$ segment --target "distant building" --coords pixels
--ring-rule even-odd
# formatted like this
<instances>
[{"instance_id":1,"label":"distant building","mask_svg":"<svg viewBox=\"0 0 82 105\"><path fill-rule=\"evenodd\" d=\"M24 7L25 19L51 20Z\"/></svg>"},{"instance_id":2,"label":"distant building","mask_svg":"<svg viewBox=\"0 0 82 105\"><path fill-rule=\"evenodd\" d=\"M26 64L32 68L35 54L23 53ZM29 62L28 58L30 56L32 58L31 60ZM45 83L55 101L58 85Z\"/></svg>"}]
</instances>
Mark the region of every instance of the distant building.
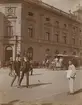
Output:
<instances>
[{"instance_id":1,"label":"distant building","mask_svg":"<svg viewBox=\"0 0 82 105\"><path fill-rule=\"evenodd\" d=\"M8 23L5 22L5 26L7 27L7 32L1 35L1 36L5 36L4 39L0 39L5 41L0 41L0 48L2 48L1 52L1 56L0 60L9 60L10 57L13 57L13 60L15 60L16 55L19 54L23 55L25 51L26 53L28 50L31 57L32 55L32 59L35 61L42 61L45 57L46 55L51 56L53 56L58 53L68 54L81 55L82 55L82 23L81 18L82 20L82 14L81 16L82 9L75 11L74 14L70 13L69 14L62 11L41 1L42 0L1 0L0 3L0 12L6 17L6 21L8 21ZM3 31L4 32L5 32L5 28L1 27L1 24L0 25L0 34L2 29ZM2 24L4 24L4 22L5 21L0 19L1 22L3 22ZM77 17L80 16L80 18ZM1 19L1 15L0 17Z\"/></svg>"}]
</instances>

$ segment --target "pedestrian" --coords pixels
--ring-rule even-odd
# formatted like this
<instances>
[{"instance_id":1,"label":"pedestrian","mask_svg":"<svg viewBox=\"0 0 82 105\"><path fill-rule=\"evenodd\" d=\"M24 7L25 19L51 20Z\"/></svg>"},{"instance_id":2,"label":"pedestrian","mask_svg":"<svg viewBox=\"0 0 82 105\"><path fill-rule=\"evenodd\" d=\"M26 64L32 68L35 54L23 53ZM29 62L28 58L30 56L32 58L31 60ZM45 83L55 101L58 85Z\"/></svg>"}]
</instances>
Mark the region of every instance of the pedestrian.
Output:
<instances>
[{"instance_id":1,"label":"pedestrian","mask_svg":"<svg viewBox=\"0 0 82 105\"><path fill-rule=\"evenodd\" d=\"M61 65L59 61L59 58L56 62L56 70L60 70L61 69Z\"/></svg>"},{"instance_id":2,"label":"pedestrian","mask_svg":"<svg viewBox=\"0 0 82 105\"><path fill-rule=\"evenodd\" d=\"M57 69L58 57L56 56L53 61L54 61L54 69L57 70Z\"/></svg>"},{"instance_id":3,"label":"pedestrian","mask_svg":"<svg viewBox=\"0 0 82 105\"><path fill-rule=\"evenodd\" d=\"M33 75L33 62L34 61L30 60L30 67L31 75Z\"/></svg>"},{"instance_id":4,"label":"pedestrian","mask_svg":"<svg viewBox=\"0 0 82 105\"><path fill-rule=\"evenodd\" d=\"M49 68L49 63L50 63L48 58L46 62L46 67Z\"/></svg>"},{"instance_id":5,"label":"pedestrian","mask_svg":"<svg viewBox=\"0 0 82 105\"><path fill-rule=\"evenodd\" d=\"M60 66L62 71L63 67L63 57L60 57L59 60Z\"/></svg>"},{"instance_id":6,"label":"pedestrian","mask_svg":"<svg viewBox=\"0 0 82 105\"><path fill-rule=\"evenodd\" d=\"M43 60L42 65L43 68L45 68L45 60Z\"/></svg>"},{"instance_id":7,"label":"pedestrian","mask_svg":"<svg viewBox=\"0 0 82 105\"><path fill-rule=\"evenodd\" d=\"M67 77L69 84L69 88L70 94L74 94L74 82L76 75L76 69L72 62L73 61L69 61L69 65L67 73Z\"/></svg>"},{"instance_id":8,"label":"pedestrian","mask_svg":"<svg viewBox=\"0 0 82 105\"><path fill-rule=\"evenodd\" d=\"M12 76L13 68L13 59L14 58L10 57L10 60L8 64L9 65L10 73L9 71L9 76Z\"/></svg>"},{"instance_id":9,"label":"pedestrian","mask_svg":"<svg viewBox=\"0 0 82 105\"><path fill-rule=\"evenodd\" d=\"M28 58L26 57L24 57L24 59L22 63L22 68L23 66L22 71L21 77L19 83L19 88L20 86L22 81L24 77L24 74L26 74L26 87L30 86L29 85L29 76L30 66L30 62Z\"/></svg>"},{"instance_id":10,"label":"pedestrian","mask_svg":"<svg viewBox=\"0 0 82 105\"><path fill-rule=\"evenodd\" d=\"M13 86L13 84L18 76L18 84L19 86L20 74L21 60L20 62L19 57L16 57L16 61L13 62L13 67L15 71L15 74L13 79L11 83L11 86Z\"/></svg>"},{"instance_id":11,"label":"pedestrian","mask_svg":"<svg viewBox=\"0 0 82 105\"><path fill-rule=\"evenodd\" d=\"M55 57L54 62L57 62L58 61L58 57Z\"/></svg>"},{"instance_id":12,"label":"pedestrian","mask_svg":"<svg viewBox=\"0 0 82 105\"><path fill-rule=\"evenodd\" d=\"M51 64L51 68L54 72L55 67L55 63L54 60L52 60Z\"/></svg>"}]
</instances>

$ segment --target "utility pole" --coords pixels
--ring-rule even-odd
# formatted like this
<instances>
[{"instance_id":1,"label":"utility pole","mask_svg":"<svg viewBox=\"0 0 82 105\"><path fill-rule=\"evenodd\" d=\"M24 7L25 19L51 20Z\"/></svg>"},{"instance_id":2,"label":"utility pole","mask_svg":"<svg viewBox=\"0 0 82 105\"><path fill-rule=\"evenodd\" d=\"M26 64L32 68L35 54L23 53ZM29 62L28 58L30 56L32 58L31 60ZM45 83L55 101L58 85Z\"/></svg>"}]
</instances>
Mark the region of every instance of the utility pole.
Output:
<instances>
[{"instance_id":1,"label":"utility pole","mask_svg":"<svg viewBox=\"0 0 82 105\"><path fill-rule=\"evenodd\" d=\"M18 36L16 34L15 39L15 59L16 61L17 52L17 48L18 40Z\"/></svg>"}]
</instances>

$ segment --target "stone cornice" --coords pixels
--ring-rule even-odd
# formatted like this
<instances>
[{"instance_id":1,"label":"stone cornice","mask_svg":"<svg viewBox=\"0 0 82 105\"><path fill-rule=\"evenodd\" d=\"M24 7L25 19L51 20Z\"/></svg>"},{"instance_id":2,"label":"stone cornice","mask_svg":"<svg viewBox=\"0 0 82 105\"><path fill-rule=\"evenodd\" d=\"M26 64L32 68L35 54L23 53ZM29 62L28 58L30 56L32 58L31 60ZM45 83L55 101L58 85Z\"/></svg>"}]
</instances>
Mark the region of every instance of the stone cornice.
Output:
<instances>
[{"instance_id":1,"label":"stone cornice","mask_svg":"<svg viewBox=\"0 0 82 105\"><path fill-rule=\"evenodd\" d=\"M34 4L37 6L41 6L40 7L52 12L60 16L63 16L69 19L78 23L81 23L82 25L82 22L79 20L72 14L67 13L59 9L55 8L55 7L41 1L35 2L32 0L23 0L26 2Z\"/></svg>"},{"instance_id":2,"label":"stone cornice","mask_svg":"<svg viewBox=\"0 0 82 105\"><path fill-rule=\"evenodd\" d=\"M0 3L24 3L25 2L33 4L36 6L38 6L49 11L54 13L60 16L63 16L69 19L78 23L82 24L82 22L79 20L72 14L67 13L59 9L55 8L55 7L41 1L37 0L0 0Z\"/></svg>"}]
</instances>

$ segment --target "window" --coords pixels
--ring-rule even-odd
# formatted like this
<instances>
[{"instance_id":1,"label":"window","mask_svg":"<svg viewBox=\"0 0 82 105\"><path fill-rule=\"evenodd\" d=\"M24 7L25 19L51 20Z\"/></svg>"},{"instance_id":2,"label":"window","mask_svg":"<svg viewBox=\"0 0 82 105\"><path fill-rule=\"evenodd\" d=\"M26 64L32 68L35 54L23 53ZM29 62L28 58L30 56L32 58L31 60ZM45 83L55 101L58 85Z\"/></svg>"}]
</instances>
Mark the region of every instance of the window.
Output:
<instances>
[{"instance_id":1,"label":"window","mask_svg":"<svg viewBox=\"0 0 82 105\"><path fill-rule=\"evenodd\" d=\"M50 40L50 33L48 32L46 32L46 40Z\"/></svg>"},{"instance_id":2,"label":"window","mask_svg":"<svg viewBox=\"0 0 82 105\"><path fill-rule=\"evenodd\" d=\"M28 12L29 17L30 16L31 16L35 15L31 12Z\"/></svg>"},{"instance_id":3,"label":"window","mask_svg":"<svg viewBox=\"0 0 82 105\"><path fill-rule=\"evenodd\" d=\"M16 15L16 7L7 7L6 6L5 11L6 16L11 17L15 17Z\"/></svg>"},{"instance_id":4,"label":"window","mask_svg":"<svg viewBox=\"0 0 82 105\"><path fill-rule=\"evenodd\" d=\"M50 56L50 49L47 48L45 51L46 58L48 59Z\"/></svg>"},{"instance_id":5,"label":"window","mask_svg":"<svg viewBox=\"0 0 82 105\"><path fill-rule=\"evenodd\" d=\"M75 43L75 38L72 38L72 41L74 45Z\"/></svg>"},{"instance_id":6,"label":"window","mask_svg":"<svg viewBox=\"0 0 82 105\"><path fill-rule=\"evenodd\" d=\"M65 23L64 26L65 30L67 27L67 25Z\"/></svg>"},{"instance_id":7,"label":"window","mask_svg":"<svg viewBox=\"0 0 82 105\"><path fill-rule=\"evenodd\" d=\"M46 21L50 21L50 18L46 18Z\"/></svg>"},{"instance_id":8,"label":"window","mask_svg":"<svg viewBox=\"0 0 82 105\"><path fill-rule=\"evenodd\" d=\"M76 32L78 32L78 27L76 27Z\"/></svg>"},{"instance_id":9,"label":"window","mask_svg":"<svg viewBox=\"0 0 82 105\"><path fill-rule=\"evenodd\" d=\"M74 28L73 26L73 32L77 31L76 30L75 26Z\"/></svg>"},{"instance_id":10,"label":"window","mask_svg":"<svg viewBox=\"0 0 82 105\"><path fill-rule=\"evenodd\" d=\"M7 28L8 36L13 36L13 27L12 26L8 26Z\"/></svg>"},{"instance_id":11,"label":"window","mask_svg":"<svg viewBox=\"0 0 82 105\"><path fill-rule=\"evenodd\" d=\"M80 39L80 46L82 42L81 41Z\"/></svg>"},{"instance_id":12,"label":"window","mask_svg":"<svg viewBox=\"0 0 82 105\"><path fill-rule=\"evenodd\" d=\"M33 29L34 28L30 27L28 29L28 34L30 38L33 38Z\"/></svg>"},{"instance_id":13,"label":"window","mask_svg":"<svg viewBox=\"0 0 82 105\"><path fill-rule=\"evenodd\" d=\"M76 54L75 50L72 55L76 55Z\"/></svg>"},{"instance_id":14,"label":"window","mask_svg":"<svg viewBox=\"0 0 82 105\"><path fill-rule=\"evenodd\" d=\"M75 27L73 27L74 32L75 31Z\"/></svg>"},{"instance_id":15,"label":"window","mask_svg":"<svg viewBox=\"0 0 82 105\"><path fill-rule=\"evenodd\" d=\"M27 50L27 55L31 61L33 58L33 48L31 47L30 46Z\"/></svg>"},{"instance_id":16,"label":"window","mask_svg":"<svg viewBox=\"0 0 82 105\"><path fill-rule=\"evenodd\" d=\"M63 54L66 54L68 52L64 51Z\"/></svg>"},{"instance_id":17,"label":"window","mask_svg":"<svg viewBox=\"0 0 82 105\"><path fill-rule=\"evenodd\" d=\"M81 29L79 30L80 32L81 34Z\"/></svg>"},{"instance_id":18,"label":"window","mask_svg":"<svg viewBox=\"0 0 82 105\"><path fill-rule=\"evenodd\" d=\"M47 48L45 52L47 53L45 54L49 54L50 50L50 49Z\"/></svg>"},{"instance_id":19,"label":"window","mask_svg":"<svg viewBox=\"0 0 82 105\"><path fill-rule=\"evenodd\" d=\"M56 49L55 54L59 54L59 51L57 50Z\"/></svg>"},{"instance_id":20,"label":"window","mask_svg":"<svg viewBox=\"0 0 82 105\"><path fill-rule=\"evenodd\" d=\"M80 56L82 56L82 52L81 51Z\"/></svg>"},{"instance_id":21,"label":"window","mask_svg":"<svg viewBox=\"0 0 82 105\"><path fill-rule=\"evenodd\" d=\"M47 52L49 52L51 50L47 48L46 51Z\"/></svg>"},{"instance_id":22,"label":"window","mask_svg":"<svg viewBox=\"0 0 82 105\"><path fill-rule=\"evenodd\" d=\"M59 21L56 21L55 25L56 23L56 27L59 27Z\"/></svg>"},{"instance_id":23,"label":"window","mask_svg":"<svg viewBox=\"0 0 82 105\"><path fill-rule=\"evenodd\" d=\"M59 36L60 35L56 34L56 42L59 42Z\"/></svg>"},{"instance_id":24,"label":"window","mask_svg":"<svg viewBox=\"0 0 82 105\"><path fill-rule=\"evenodd\" d=\"M66 36L63 36L64 45L65 43L66 45L67 40Z\"/></svg>"}]
</instances>

